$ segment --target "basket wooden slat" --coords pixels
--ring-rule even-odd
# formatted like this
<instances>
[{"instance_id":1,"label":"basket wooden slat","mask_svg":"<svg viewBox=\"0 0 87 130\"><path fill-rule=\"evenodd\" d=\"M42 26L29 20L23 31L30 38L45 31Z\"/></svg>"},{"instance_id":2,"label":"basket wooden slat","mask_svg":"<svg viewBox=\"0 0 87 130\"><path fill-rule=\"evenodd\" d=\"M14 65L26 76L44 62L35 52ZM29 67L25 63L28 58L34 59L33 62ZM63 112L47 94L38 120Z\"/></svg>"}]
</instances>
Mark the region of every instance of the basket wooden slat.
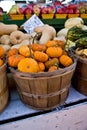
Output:
<instances>
[{"instance_id":1,"label":"basket wooden slat","mask_svg":"<svg viewBox=\"0 0 87 130\"><path fill-rule=\"evenodd\" d=\"M9 93L7 85L7 81L6 68L6 64L4 64L4 65L0 67L0 113L5 109L8 103L9 97Z\"/></svg>"},{"instance_id":2,"label":"basket wooden slat","mask_svg":"<svg viewBox=\"0 0 87 130\"><path fill-rule=\"evenodd\" d=\"M73 74L75 70L76 65L76 61L74 64L68 67L67 67L66 71L60 70L62 71L60 74L60 71L48 72L45 75L44 73L46 72L39 74L38 72L37 77L35 74L35 78L33 74L30 77L30 74L21 73L10 68L12 74L17 85L17 87L21 100L26 104L31 107L35 109L44 110L49 110L54 108L60 105L65 102L66 98L67 98L71 81ZM42 76L40 78L40 75L44 75Z\"/></svg>"}]
</instances>

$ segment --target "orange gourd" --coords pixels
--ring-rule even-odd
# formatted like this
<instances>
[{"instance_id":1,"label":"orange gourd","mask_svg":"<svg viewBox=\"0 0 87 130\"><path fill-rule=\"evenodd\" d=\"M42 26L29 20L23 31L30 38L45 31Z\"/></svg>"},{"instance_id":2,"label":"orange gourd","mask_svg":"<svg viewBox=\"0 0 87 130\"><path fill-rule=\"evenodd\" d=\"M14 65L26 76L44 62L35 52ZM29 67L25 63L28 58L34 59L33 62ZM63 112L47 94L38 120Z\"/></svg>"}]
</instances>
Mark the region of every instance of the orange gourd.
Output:
<instances>
[{"instance_id":1,"label":"orange gourd","mask_svg":"<svg viewBox=\"0 0 87 130\"><path fill-rule=\"evenodd\" d=\"M65 43L63 41L59 40L55 40L55 41L57 45L58 46L60 46L63 50L65 47Z\"/></svg>"},{"instance_id":2,"label":"orange gourd","mask_svg":"<svg viewBox=\"0 0 87 130\"><path fill-rule=\"evenodd\" d=\"M49 40L45 45L47 46L45 47L50 47L59 46L64 49L65 45L65 43L63 41L59 40Z\"/></svg>"},{"instance_id":3,"label":"orange gourd","mask_svg":"<svg viewBox=\"0 0 87 130\"><path fill-rule=\"evenodd\" d=\"M7 61L9 66L13 67L17 67L18 64L20 60L24 59L25 57L19 54L15 55L13 55L8 57Z\"/></svg>"},{"instance_id":4,"label":"orange gourd","mask_svg":"<svg viewBox=\"0 0 87 130\"><path fill-rule=\"evenodd\" d=\"M51 66L48 70L48 72L51 72L57 70L57 66Z\"/></svg>"},{"instance_id":5,"label":"orange gourd","mask_svg":"<svg viewBox=\"0 0 87 130\"><path fill-rule=\"evenodd\" d=\"M0 58L4 58L5 54L5 51L3 47L1 45L0 48Z\"/></svg>"},{"instance_id":6,"label":"orange gourd","mask_svg":"<svg viewBox=\"0 0 87 130\"><path fill-rule=\"evenodd\" d=\"M43 72L45 70L45 66L43 62L38 62L39 68L40 70L38 71Z\"/></svg>"},{"instance_id":7,"label":"orange gourd","mask_svg":"<svg viewBox=\"0 0 87 130\"><path fill-rule=\"evenodd\" d=\"M14 55L18 54L18 49L17 48L13 48L9 50L7 54L8 57Z\"/></svg>"},{"instance_id":8,"label":"orange gourd","mask_svg":"<svg viewBox=\"0 0 87 130\"><path fill-rule=\"evenodd\" d=\"M31 44L30 47L33 51L41 51L45 52L46 50L46 46L44 44L40 44L34 43L36 44Z\"/></svg>"},{"instance_id":9,"label":"orange gourd","mask_svg":"<svg viewBox=\"0 0 87 130\"><path fill-rule=\"evenodd\" d=\"M0 61L0 68L4 63L2 59L1 58Z\"/></svg>"},{"instance_id":10,"label":"orange gourd","mask_svg":"<svg viewBox=\"0 0 87 130\"><path fill-rule=\"evenodd\" d=\"M34 53L34 57L37 61L42 62L46 62L48 59L48 55L46 53L38 51L35 51Z\"/></svg>"},{"instance_id":11,"label":"orange gourd","mask_svg":"<svg viewBox=\"0 0 87 130\"><path fill-rule=\"evenodd\" d=\"M62 48L60 47L51 47L47 48L46 52L49 57L53 57L56 58L61 56L63 52Z\"/></svg>"},{"instance_id":12,"label":"orange gourd","mask_svg":"<svg viewBox=\"0 0 87 130\"><path fill-rule=\"evenodd\" d=\"M67 55L62 55L59 59L60 63L65 67L67 67L71 65L72 63L73 65L73 61L72 58Z\"/></svg>"},{"instance_id":13,"label":"orange gourd","mask_svg":"<svg viewBox=\"0 0 87 130\"><path fill-rule=\"evenodd\" d=\"M52 47L57 45L56 41L54 40L50 40L45 44L47 48L48 47Z\"/></svg>"}]
</instances>

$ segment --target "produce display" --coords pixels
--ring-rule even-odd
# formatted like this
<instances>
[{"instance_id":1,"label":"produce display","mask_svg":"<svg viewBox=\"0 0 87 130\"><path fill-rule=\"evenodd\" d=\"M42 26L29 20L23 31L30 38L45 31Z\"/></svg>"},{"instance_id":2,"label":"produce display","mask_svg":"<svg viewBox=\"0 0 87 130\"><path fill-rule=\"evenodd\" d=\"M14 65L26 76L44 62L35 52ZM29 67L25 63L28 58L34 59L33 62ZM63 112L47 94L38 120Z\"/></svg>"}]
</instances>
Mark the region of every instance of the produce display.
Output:
<instances>
[{"instance_id":1,"label":"produce display","mask_svg":"<svg viewBox=\"0 0 87 130\"><path fill-rule=\"evenodd\" d=\"M70 18L65 21L64 28L60 29L57 33L56 29L48 24L44 24L43 26L39 26L35 27L33 32L29 34L19 29L19 27L15 24L4 24L2 21L0 24L1 28L0 33L0 66L2 66L5 62L12 72L12 68L15 72L19 73L20 78L21 76L20 74L24 74L28 76L33 75L37 76L39 73L38 82L40 77L40 76L44 74L43 79L47 77L51 77L55 75L51 75L50 73L53 73L62 71L62 75L67 71L63 71L68 68L73 72L69 75L72 77L75 67L76 63L74 64L74 59L72 55L69 52L70 49L74 51L75 53L83 58L87 58L87 27L84 23L84 20L80 17L76 17L74 18ZM24 80L25 80L29 78L32 78L32 76L27 78L25 75ZM60 72L57 77L60 78ZM66 77L66 81L67 83L67 76L64 77ZM74 69L71 67L74 65ZM63 84L65 83L65 79L63 78L64 79L64 83ZM19 82L18 79L17 77L17 81ZM43 90L40 91L43 93ZM71 79L68 78L70 81ZM49 75L47 75L45 74L49 74ZM25 82L28 83L30 82Z\"/></svg>"},{"instance_id":2,"label":"produce display","mask_svg":"<svg viewBox=\"0 0 87 130\"><path fill-rule=\"evenodd\" d=\"M5 54L7 57L9 66L18 68L18 64L21 60L22 59L26 58L30 58L36 61L38 65L38 69L39 68L40 68L39 66L40 62L43 67L44 65L44 71L49 71L49 68L52 66L57 66L53 68L58 69L66 67L72 64L73 62L73 60L69 59L70 63L68 64L65 63L66 59L63 64L63 60L60 59L67 58L67 57L61 55L66 55L68 56L67 52L70 48L74 46L74 49L76 49L76 54L83 55L87 55L86 53L87 43L87 34L86 25L84 25L84 22L82 18L78 17L75 18L71 18L65 21L65 25L64 23L65 28L60 29L57 33L55 29L55 28L47 24L42 25L44 26L39 27L39 26L34 28L34 32L30 34L28 34L19 30L17 25L15 24L8 25L3 23L0 23L0 25L2 29L0 32L1 37L0 38L0 45L3 49L4 47ZM40 72L40 70L39 69L38 70L34 72ZM62 58L59 57L63 56L62 57ZM48 67L47 65L48 63Z\"/></svg>"},{"instance_id":3,"label":"produce display","mask_svg":"<svg viewBox=\"0 0 87 130\"><path fill-rule=\"evenodd\" d=\"M66 37L62 35L61 36L57 36L57 32L56 32L55 28L47 24L42 25L44 26L39 27L39 26L35 28L33 33L29 34L23 32L19 30L17 25L13 24L14 25L9 25L1 23L2 27L5 30L1 30L0 36L1 34L0 41L0 46L4 49L7 60L8 65L17 69L20 71L25 72L43 72L57 70L62 69L71 65L72 63L73 65L73 60L64 49L65 49L65 47ZM36 66L38 67L34 69L34 70L30 68L33 66L33 62L35 62ZM67 58L67 63L66 61ZM25 69L22 68L24 67ZM64 62L63 60L64 58ZM29 65L31 64L31 66ZM30 62L31 60L31 63Z\"/></svg>"},{"instance_id":4,"label":"produce display","mask_svg":"<svg viewBox=\"0 0 87 130\"><path fill-rule=\"evenodd\" d=\"M55 29L55 28L47 24L44 24L43 26L35 28L33 33L29 34L23 32L19 30L17 25L15 24L8 25L3 23L0 23L1 28L2 28L0 32L1 37L0 38L0 43L3 48L4 48L5 52L8 56L8 58L10 54L9 54L10 52L7 54L8 51L12 49L13 53L13 56L15 53L16 57L15 55L16 60L18 57L17 64L20 58L32 58L38 62L42 62L44 63L50 60L51 62L52 58L58 58L58 61L57 68L60 63L59 57L65 53L69 48L73 46L77 47L76 53L78 49L79 52L79 49L77 48L85 49L86 49L86 35L87 33L86 28L87 28L85 24L84 26L84 22L82 18L78 17L74 18L71 18L65 21L65 25L64 23L65 28L60 29L57 33ZM12 66L17 67L16 65L12 65ZM21 55L22 55L22 57L18 56ZM46 69L43 70L46 71ZM61 45L61 49L60 47ZM8 59L10 59L9 57Z\"/></svg>"}]
</instances>

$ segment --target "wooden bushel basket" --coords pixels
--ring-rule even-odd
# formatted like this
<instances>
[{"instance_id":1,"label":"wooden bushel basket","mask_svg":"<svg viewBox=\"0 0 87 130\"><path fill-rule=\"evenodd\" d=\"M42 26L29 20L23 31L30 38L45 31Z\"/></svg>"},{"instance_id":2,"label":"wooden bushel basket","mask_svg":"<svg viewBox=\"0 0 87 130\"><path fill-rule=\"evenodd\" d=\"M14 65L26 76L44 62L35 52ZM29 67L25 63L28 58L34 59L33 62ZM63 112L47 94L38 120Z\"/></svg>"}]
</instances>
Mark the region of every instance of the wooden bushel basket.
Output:
<instances>
[{"instance_id":1,"label":"wooden bushel basket","mask_svg":"<svg viewBox=\"0 0 87 130\"><path fill-rule=\"evenodd\" d=\"M22 73L18 71L13 69L14 68L10 68L12 74L17 85L17 87L21 100L26 104L31 107L35 109L44 110L50 110L57 107L65 102L66 99L68 95L69 89L71 82L72 77L75 70L76 64L76 60L71 66L67 67L64 69L52 72L37 73L31 74L32 73L26 74L28 73Z\"/></svg>"},{"instance_id":2,"label":"wooden bushel basket","mask_svg":"<svg viewBox=\"0 0 87 130\"><path fill-rule=\"evenodd\" d=\"M75 72L73 76L73 78L72 83L76 90L77 90L81 93L87 96L87 59L85 58L83 58L73 53L72 53L75 58L77 58L77 64Z\"/></svg>"},{"instance_id":3,"label":"wooden bushel basket","mask_svg":"<svg viewBox=\"0 0 87 130\"><path fill-rule=\"evenodd\" d=\"M0 113L5 109L8 103L9 97L9 93L7 85L7 81L6 68L6 64L4 64L4 65L0 67Z\"/></svg>"}]
</instances>

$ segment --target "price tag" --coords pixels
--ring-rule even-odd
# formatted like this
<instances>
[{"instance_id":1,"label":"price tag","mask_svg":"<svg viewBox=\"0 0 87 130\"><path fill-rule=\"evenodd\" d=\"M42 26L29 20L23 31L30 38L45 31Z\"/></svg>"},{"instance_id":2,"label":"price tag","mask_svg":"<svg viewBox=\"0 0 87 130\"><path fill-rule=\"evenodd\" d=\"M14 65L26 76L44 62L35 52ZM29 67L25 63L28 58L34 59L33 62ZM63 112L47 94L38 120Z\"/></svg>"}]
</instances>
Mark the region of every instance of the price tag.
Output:
<instances>
[{"instance_id":1,"label":"price tag","mask_svg":"<svg viewBox=\"0 0 87 130\"><path fill-rule=\"evenodd\" d=\"M43 26L44 25L42 21L37 17L38 16L34 14L32 17L31 16L29 20L28 20L22 25L25 31L29 34L31 34L34 30L35 27L39 26Z\"/></svg>"}]
</instances>

